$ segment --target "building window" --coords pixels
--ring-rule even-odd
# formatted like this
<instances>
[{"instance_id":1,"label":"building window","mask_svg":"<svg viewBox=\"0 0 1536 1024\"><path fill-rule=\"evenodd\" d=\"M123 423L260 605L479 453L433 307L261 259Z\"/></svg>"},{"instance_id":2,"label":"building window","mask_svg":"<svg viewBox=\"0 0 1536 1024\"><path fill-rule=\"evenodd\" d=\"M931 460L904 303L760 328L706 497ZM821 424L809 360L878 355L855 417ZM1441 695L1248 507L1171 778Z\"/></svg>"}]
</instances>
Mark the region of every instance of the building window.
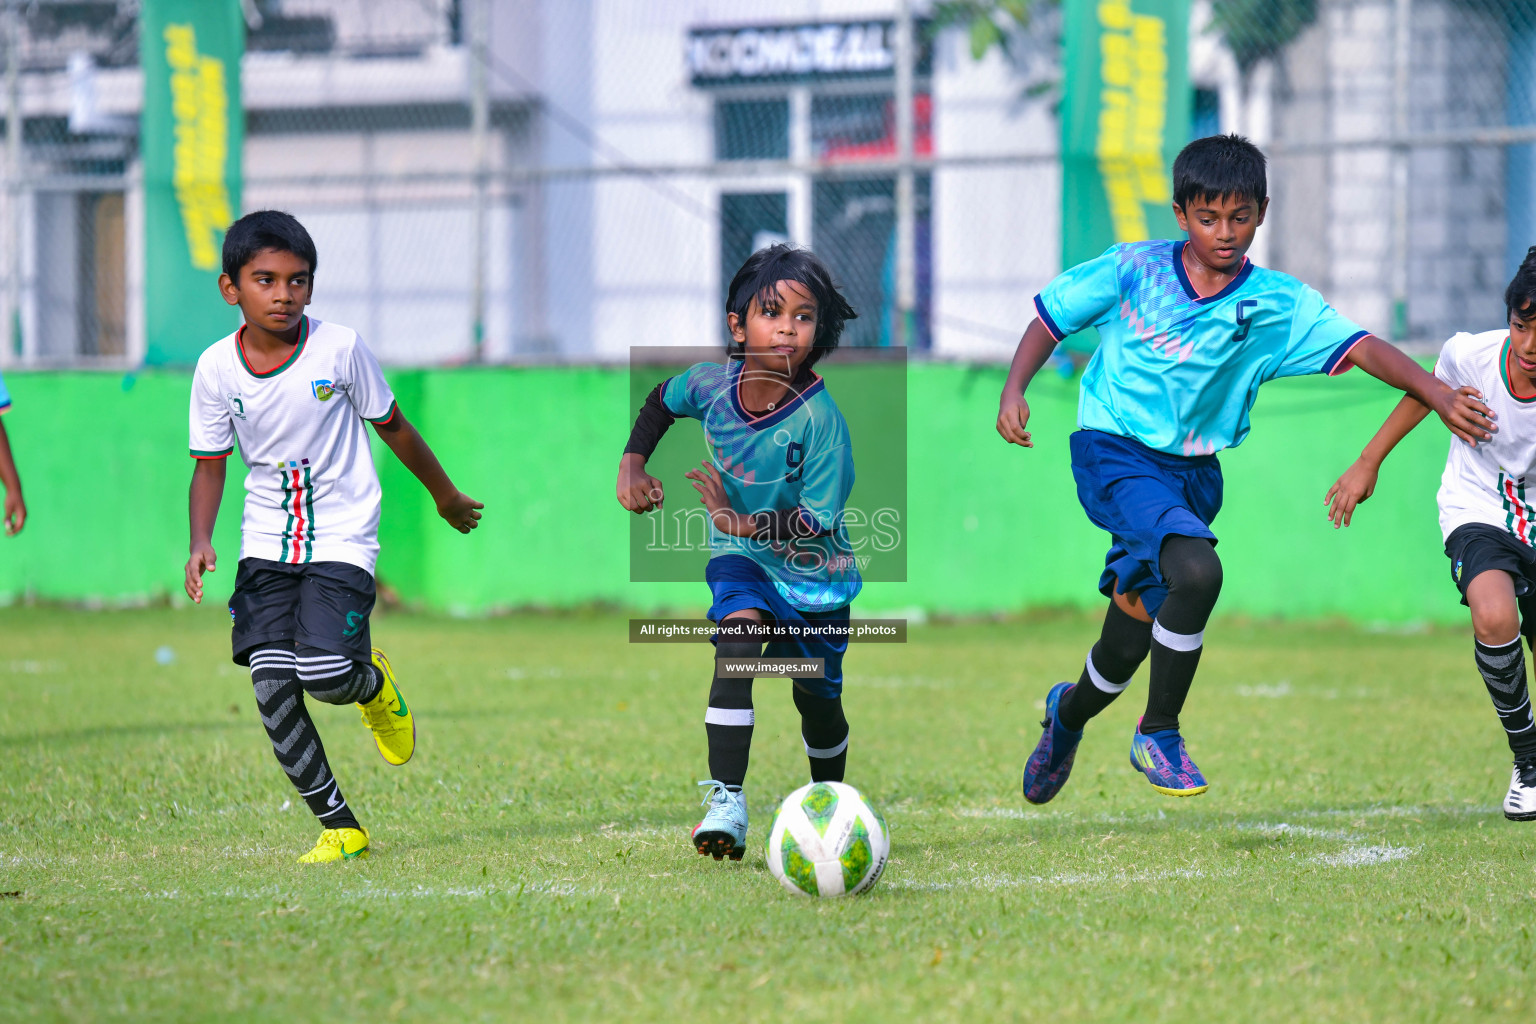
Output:
<instances>
[{"instance_id":1,"label":"building window","mask_svg":"<svg viewBox=\"0 0 1536 1024\"><path fill-rule=\"evenodd\" d=\"M35 197L36 233L35 262L37 278L36 311L36 353L45 360L65 360L80 356L122 357L126 353L125 205L123 192L39 191Z\"/></svg>"},{"instance_id":2,"label":"building window","mask_svg":"<svg viewBox=\"0 0 1536 1024\"><path fill-rule=\"evenodd\" d=\"M828 263L860 317L845 326L844 343L853 346L889 346L900 333L896 328L896 232L895 177L888 172L864 177L830 175L814 181L812 193L812 230L815 249ZM816 158L845 165L873 159L891 159L897 156L894 95L883 90L872 94L823 93L812 96L810 133ZM930 175L918 174L915 181L915 265L916 286L915 335L907 344L923 349L930 345L931 268ZM914 97L914 154L921 156L932 154L931 97L921 92Z\"/></svg>"},{"instance_id":3,"label":"building window","mask_svg":"<svg viewBox=\"0 0 1536 1024\"><path fill-rule=\"evenodd\" d=\"M725 295L736 272L753 252L772 244L788 241L788 197L786 192L765 192L761 193L725 193L721 195L720 212L720 240L722 309L729 296Z\"/></svg>"},{"instance_id":4,"label":"building window","mask_svg":"<svg viewBox=\"0 0 1536 1024\"><path fill-rule=\"evenodd\" d=\"M716 159L724 161L737 160L784 160L789 158L789 104L787 98L763 100L719 100L715 106L715 143Z\"/></svg>"},{"instance_id":5,"label":"building window","mask_svg":"<svg viewBox=\"0 0 1536 1024\"><path fill-rule=\"evenodd\" d=\"M889 175L864 179L829 178L816 181L813 190L815 249L826 260L859 317L845 325L843 343L852 346L890 346L896 336L896 231L895 180ZM918 174L915 182L916 336L907 343L916 348L929 348L931 291L930 175Z\"/></svg>"}]
</instances>

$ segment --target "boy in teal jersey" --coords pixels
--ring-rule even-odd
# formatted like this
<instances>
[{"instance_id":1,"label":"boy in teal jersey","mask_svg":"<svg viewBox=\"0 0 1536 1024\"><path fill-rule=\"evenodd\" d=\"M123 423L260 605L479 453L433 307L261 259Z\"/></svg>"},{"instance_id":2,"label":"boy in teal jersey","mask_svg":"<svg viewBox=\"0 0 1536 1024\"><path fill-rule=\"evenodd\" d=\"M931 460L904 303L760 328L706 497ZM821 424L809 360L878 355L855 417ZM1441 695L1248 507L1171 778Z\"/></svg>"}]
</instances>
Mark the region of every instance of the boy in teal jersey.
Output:
<instances>
[{"instance_id":1,"label":"boy in teal jersey","mask_svg":"<svg viewBox=\"0 0 1536 1024\"><path fill-rule=\"evenodd\" d=\"M727 318L733 342L727 363L700 363L655 387L642 408L621 462L616 494L622 506L638 515L663 506L663 484L645 472L645 463L676 416L700 419L712 457L687 474L710 514L711 557L705 572L714 599L707 616L716 624L716 666L705 718L709 749L708 812L691 834L698 853L740 860L745 852L747 812L743 789L754 722L750 670L735 665L766 653L750 627L766 622L805 631L822 627L822 636L771 641L768 656L823 659L824 677L792 680L812 781L842 781L849 729L841 706L842 664L850 605L862 583L842 520L854 477L848 427L813 365L837 345L844 322L856 316L819 260L807 250L777 244L754 253L735 276L728 291Z\"/></svg>"},{"instance_id":2,"label":"boy in teal jersey","mask_svg":"<svg viewBox=\"0 0 1536 1024\"><path fill-rule=\"evenodd\" d=\"M1491 426L1484 404L1439 382L1401 352L1345 319L1310 288L1284 274L1252 265L1245 255L1267 210L1265 160L1259 150L1240 136L1198 139L1180 153L1173 168L1174 214L1187 239L1120 244L1061 275L1034 299L1037 313L1018 346L1000 401L997 430L1009 442L1032 448L1024 390L1062 338L1093 325L1102 339L1082 378L1077 431L1069 441L1079 499L1092 522L1113 536L1099 588L1110 600L1102 633L1076 685L1063 682L1048 691L1042 738L1023 770L1024 797L1032 803L1047 803L1067 781L1084 724L1117 697L1150 652L1151 674L1146 711L1132 740L1131 762L1159 792L1176 796L1198 795L1208 786L1181 738L1179 716L1200 659L1204 628L1220 591L1222 571L1210 525L1222 505L1222 477L1215 453L1240 444L1249 432L1249 413L1261 383L1278 378L1316 373L1339 374L1354 364L1434 410L1454 433L1469 441L1485 437Z\"/></svg>"}]
</instances>

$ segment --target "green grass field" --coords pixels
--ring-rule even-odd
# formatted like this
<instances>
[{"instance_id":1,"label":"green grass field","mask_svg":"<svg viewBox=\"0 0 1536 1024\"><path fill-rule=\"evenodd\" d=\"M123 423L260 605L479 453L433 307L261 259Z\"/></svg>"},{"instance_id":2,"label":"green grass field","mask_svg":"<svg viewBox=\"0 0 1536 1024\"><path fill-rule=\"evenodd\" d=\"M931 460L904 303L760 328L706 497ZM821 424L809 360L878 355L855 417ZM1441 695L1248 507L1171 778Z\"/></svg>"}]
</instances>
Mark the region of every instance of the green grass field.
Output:
<instances>
[{"instance_id":1,"label":"green grass field","mask_svg":"<svg viewBox=\"0 0 1536 1024\"><path fill-rule=\"evenodd\" d=\"M6 648L0 655L0 1019L595 1019L1315 1021L1528 1020L1536 1009L1536 826L1506 823L1497 807L1508 780L1507 750L1460 633L1372 634L1345 627L1216 622L1184 721L1192 752L1213 782L1209 794L1184 801L1156 795L1125 760L1146 674L1087 733L1070 786L1045 810L1024 805L1018 786L1048 684L1080 665L1097 623L1076 615L914 628L911 644L858 646L849 657L850 778L888 817L894 856L878 888L861 899L816 902L787 895L768 875L759 844L776 800L805 779L788 683L758 682L750 855L739 865L698 858L686 841L703 776L707 648L627 645L621 616L522 617L469 621L396 614L375 618L375 641L389 651L418 718L420 746L408 767L386 767L353 708L314 711L347 797L376 835L372 859L319 869L293 863L319 832L274 761L244 672L227 661L227 619L218 609L97 613L15 608L0 611Z\"/></svg>"}]
</instances>

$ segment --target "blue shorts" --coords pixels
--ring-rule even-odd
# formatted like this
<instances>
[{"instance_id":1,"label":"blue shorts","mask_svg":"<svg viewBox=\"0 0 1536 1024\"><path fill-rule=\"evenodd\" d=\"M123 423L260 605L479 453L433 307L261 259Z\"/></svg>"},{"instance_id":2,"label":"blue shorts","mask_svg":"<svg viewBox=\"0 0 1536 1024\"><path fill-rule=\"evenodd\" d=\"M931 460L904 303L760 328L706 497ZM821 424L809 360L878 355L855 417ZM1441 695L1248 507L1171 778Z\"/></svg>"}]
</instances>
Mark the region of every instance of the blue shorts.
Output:
<instances>
[{"instance_id":1,"label":"blue shorts","mask_svg":"<svg viewBox=\"0 0 1536 1024\"><path fill-rule=\"evenodd\" d=\"M798 624L846 624L850 618L848 606L826 612L803 612L790 605L779 592L763 568L744 555L724 555L709 559L705 574L714 600L706 616L717 624L731 613L747 609L763 611L765 620ZM810 638L769 642L764 651L763 657L824 659L825 679L794 679L795 686L812 695L829 699L840 697L842 690L842 661L848 640L844 637L834 639Z\"/></svg>"},{"instance_id":2,"label":"blue shorts","mask_svg":"<svg viewBox=\"0 0 1536 1024\"><path fill-rule=\"evenodd\" d=\"M1071 463L1080 501L1091 522L1113 535L1098 589L1108 597L1115 590L1139 593L1144 609L1155 617L1168 592L1159 570L1160 550L1167 537L1175 535L1209 539L1214 545L1217 539L1209 526L1221 509L1224 482L1216 455L1185 457L1155 451L1137 441L1100 431L1078 430L1070 436Z\"/></svg>"}]
</instances>

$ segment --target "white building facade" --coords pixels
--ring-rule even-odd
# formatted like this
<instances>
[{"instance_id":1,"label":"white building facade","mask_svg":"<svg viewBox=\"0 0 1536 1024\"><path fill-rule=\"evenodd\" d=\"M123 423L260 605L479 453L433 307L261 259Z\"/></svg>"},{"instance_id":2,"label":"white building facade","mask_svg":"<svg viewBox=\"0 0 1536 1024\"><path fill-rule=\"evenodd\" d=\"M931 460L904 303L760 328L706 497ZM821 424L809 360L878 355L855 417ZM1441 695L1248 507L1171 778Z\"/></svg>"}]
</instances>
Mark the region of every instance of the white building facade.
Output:
<instances>
[{"instance_id":1,"label":"white building facade","mask_svg":"<svg viewBox=\"0 0 1536 1024\"><path fill-rule=\"evenodd\" d=\"M724 283L754 247L779 238L813 247L828 261L860 313L846 343L884 346L896 341L895 2L887 0L429 0L246 0L250 42L241 69L246 119L243 209L286 208L306 222L321 252L314 313L356 326L389 364L624 359L632 345L712 345L722 340ZM1405 272L1408 337L1429 340L1490 324L1512 260L1536 225L1536 158L1519 146L1459 141L1410 149L1406 256L1393 179L1394 0L1319 0L1317 20L1270 59L1242 68L1208 27L1210 6L1195 2L1190 67L1198 131L1241 130L1274 152L1273 211L1253 258L1308 280L1363 326L1390 335ZM141 93L131 2L40 3L27 19L21 50L22 170L5 194L16 219L0 245L1 318L8 327L0 365L135 364L143 357L142 226L136 130ZM1012 54L973 59L962 31L920 35L914 81L916 311L910 343L938 358L1005 359L1032 315L1031 296L1062 268L1055 19L1044 9ZM1536 63L1536 36L1464 0L1413 0L1410 130L1421 135L1536 120L1519 69Z\"/></svg>"}]
</instances>

